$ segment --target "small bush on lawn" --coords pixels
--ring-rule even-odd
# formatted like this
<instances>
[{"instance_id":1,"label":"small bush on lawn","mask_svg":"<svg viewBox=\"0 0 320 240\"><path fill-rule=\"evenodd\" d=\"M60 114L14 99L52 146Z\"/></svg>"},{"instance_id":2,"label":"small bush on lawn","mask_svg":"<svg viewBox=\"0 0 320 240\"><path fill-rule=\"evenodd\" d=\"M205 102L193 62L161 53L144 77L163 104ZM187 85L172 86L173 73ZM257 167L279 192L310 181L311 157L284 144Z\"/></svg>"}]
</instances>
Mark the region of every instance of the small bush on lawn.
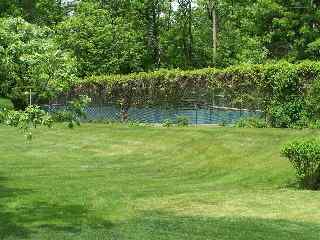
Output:
<instances>
[{"instance_id":1,"label":"small bush on lawn","mask_svg":"<svg viewBox=\"0 0 320 240\"><path fill-rule=\"evenodd\" d=\"M228 122L224 120L223 121L218 123L218 125L222 127L226 127L228 124Z\"/></svg>"},{"instance_id":2,"label":"small bush on lawn","mask_svg":"<svg viewBox=\"0 0 320 240\"><path fill-rule=\"evenodd\" d=\"M72 119L72 114L66 110L58 110L60 111L53 112L51 113L52 117L55 122L66 122L70 120L68 119Z\"/></svg>"},{"instance_id":3,"label":"small bush on lawn","mask_svg":"<svg viewBox=\"0 0 320 240\"><path fill-rule=\"evenodd\" d=\"M86 116L85 108L91 101L91 99L85 95L80 95L79 98L69 102L67 107L64 110L56 112L52 114L53 116L54 121L59 122L66 122L68 127L72 128L76 125L80 126L80 122L82 118L86 118L87 114Z\"/></svg>"},{"instance_id":4,"label":"small bush on lawn","mask_svg":"<svg viewBox=\"0 0 320 240\"><path fill-rule=\"evenodd\" d=\"M305 111L304 106L304 102L301 100L295 100L289 101L288 99L288 102L280 102L272 103L272 104L267 110L268 121L273 127L282 128L286 128L294 126L300 126L302 122L306 121L307 120L304 113Z\"/></svg>"},{"instance_id":5,"label":"small bush on lawn","mask_svg":"<svg viewBox=\"0 0 320 240\"><path fill-rule=\"evenodd\" d=\"M268 126L268 125L264 119L255 117L250 117L248 118L243 118L238 121L235 125L236 127L245 128L267 128Z\"/></svg>"},{"instance_id":6,"label":"small bush on lawn","mask_svg":"<svg viewBox=\"0 0 320 240\"><path fill-rule=\"evenodd\" d=\"M126 126L130 127L137 127L147 125L144 123L142 123L136 120L128 120L121 123L128 125Z\"/></svg>"},{"instance_id":7,"label":"small bush on lawn","mask_svg":"<svg viewBox=\"0 0 320 240\"><path fill-rule=\"evenodd\" d=\"M96 118L92 119L88 119L87 122L90 123L105 124L115 124L119 123L119 121L115 119L105 118L99 118L95 119Z\"/></svg>"},{"instance_id":8,"label":"small bush on lawn","mask_svg":"<svg viewBox=\"0 0 320 240\"><path fill-rule=\"evenodd\" d=\"M164 127L168 127L167 128L172 126L173 124L173 123L170 119L166 119L162 122L162 126Z\"/></svg>"},{"instance_id":9,"label":"small bush on lawn","mask_svg":"<svg viewBox=\"0 0 320 240\"><path fill-rule=\"evenodd\" d=\"M176 121L177 126L187 126L189 125L189 121L188 117L184 116L177 116Z\"/></svg>"},{"instance_id":10,"label":"small bush on lawn","mask_svg":"<svg viewBox=\"0 0 320 240\"><path fill-rule=\"evenodd\" d=\"M32 139L32 133L31 129L33 128L37 128L37 126L42 125L43 126L52 127L53 121L50 115L41 109L40 106L32 105L27 107L24 111L6 110L3 115L3 120L6 125L20 129L23 131L28 141Z\"/></svg>"},{"instance_id":11,"label":"small bush on lawn","mask_svg":"<svg viewBox=\"0 0 320 240\"><path fill-rule=\"evenodd\" d=\"M282 154L287 157L295 169L298 180L302 187L307 189L318 190L320 189L320 139L310 139L306 140L302 139L303 140L297 140L291 143L284 146L282 150Z\"/></svg>"}]
</instances>

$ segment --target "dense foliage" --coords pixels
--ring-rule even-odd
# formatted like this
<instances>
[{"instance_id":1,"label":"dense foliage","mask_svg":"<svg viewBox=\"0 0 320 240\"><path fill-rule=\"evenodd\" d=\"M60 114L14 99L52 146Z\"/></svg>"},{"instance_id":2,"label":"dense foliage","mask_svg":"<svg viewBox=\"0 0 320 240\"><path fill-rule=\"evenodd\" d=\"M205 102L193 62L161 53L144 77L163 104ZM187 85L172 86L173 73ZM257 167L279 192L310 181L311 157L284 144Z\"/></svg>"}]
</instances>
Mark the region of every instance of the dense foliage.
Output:
<instances>
[{"instance_id":1,"label":"dense foliage","mask_svg":"<svg viewBox=\"0 0 320 240\"><path fill-rule=\"evenodd\" d=\"M282 151L283 155L289 159L296 171L298 179L302 186L306 188L315 190L320 189L320 141L316 139L310 139L306 140L305 139L301 140L297 140L285 146Z\"/></svg>"},{"instance_id":2,"label":"dense foliage","mask_svg":"<svg viewBox=\"0 0 320 240\"><path fill-rule=\"evenodd\" d=\"M250 117L248 118L242 118L240 119L236 122L235 127L244 128L266 128L269 126L263 118L254 117Z\"/></svg>"},{"instance_id":3,"label":"dense foliage","mask_svg":"<svg viewBox=\"0 0 320 240\"><path fill-rule=\"evenodd\" d=\"M162 68L198 68L211 66L222 67L242 63L264 63L269 60L286 59L292 61L304 59L317 59L320 55L320 32L319 27L320 17L319 2L307 0L286 1L282 0L243 0L239 1L221 0L114 0L110 1L100 0L11 0L2 0L0 6L0 18L21 17L30 23L51 29L58 46L75 54L80 76L87 75L117 73L126 73L138 71L147 71Z\"/></svg>"},{"instance_id":4,"label":"dense foliage","mask_svg":"<svg viewBox=\"0 0 320 240\"><path fill-rule=\"evenodd\" d=\"M69 128L73 128L76 125L80 126L80 123L81 119L85 119L87 116L85 110L86 106L92 101L89 97L81 95L78 99L75 99L69 102L65 109L60 110L52 113L53 119L57 122L65 122L67 123Z\"/></svg>"},{"instance_id":5,"label":"dense foliage","mask_svg":"<svg viewBox=\"0 0 320 240\"><path fill-rule=\"evenodd\" d=\"M10 99L4 98L0 98L0 111L4 110L4 109L8 110L12 110L14 108L13 104Z\"/></svg>"},{"instance_id":6,"label":"dense foliage","mask_svg":"<svg viewBox=\"0 0 320 240\"><path fill-rule=\"evenodd\" d=\"M104 98L111 96L120 100L124 120L129 106L143 103L147 104L163 101L176 103L185 97L196 97L204 101L213 95L224 95L229 97L228 105L264 110L269 124L276 127L302 127L313 124L320 118L318 103L320 99L319 66L317 62L300 62L300 60L317 60L320 56L320 10L318 1L248 0L235 1L225 0L116 0L111 1L97 0L65 1L33 0L13 1L3 0L0 7L0 96L9 98L13 101L15 108L23 109L28 105L30 89L33 103L38 104L49 101L74 86L78 92L98 92ZM75 84L77 78L86 79Z\"/></svg>"},{"instance_id":7,"label":"dense foliage","mask_svg":"<svg viewBox=\"0 0 320 240\"><path fill-rule=\"evenodd\" d=\"M13 104L6 99L0 99L0 124L4 124L8 126L14 127L22 130L28 140L32 140L32 129L37 127L39 125L51 128L54 122L67 122L69 128L73 128L75 124L80 126L80 121L84 118L86 118L85 107L90 103L91 99L86 96L80 96L79 98L74 100L70 101L67 107L61 111L52 113L53 112L47 112L37 105L30 105L24 110L13 110Z\"/></svg>"},{"instance_id":8,"label":"dense foliage","mask_svg":"<svg viewBox=\"0 0 320 240\"><path fill-rule=\"evenodd\" d=\"M79 73L81 76L94 74L111 73L124 73L143 70L144 47L141 41L142 36L134 32L133 24L123 17L119 16L113 18L111 14L107 9L99 8L98 4L83 3L76 8L74 15L58 25L57 30L57 38L62 47L67 50L71 49L74 53L77 59Z\"/></svg>"},{"instance_id":9,"label":"dense foliage","mask_svg":"<svg viewBox=\"0 0 320 240\"><path fill-rule=\"evenodd\" d=\"M75 77L75 64L74 60L69 53L61 50L57 44L53 41L52 36L53 32L49 29L45 27L40 27L29 23L20 18L6 18L0 20L0 95L8 97L12 100L16 108L22 109L27 106L28 100L27 92L31 90L36 93L33 98L36 103L43 99L47 99L53 96L57 93L67 89L71 82Z\"/></svg>"},{"instance_id":10,"label":"dense foliage","mask_svg":"<svg viewBox=\"0 0 320 240\"><path fill-rule=\"evenodd\" d=\"M24 111L8 110L0 111L0 124L1 122L9 126L17 128L22 130L28 140L32 140L32 128L37 128L38 125L43 126L51 127L53 123L53 121L50 115L44 111L39 108L41 107L32 105L27 107Z\"/></svg>"},{"instance_id":11,"label":"dense foliage","mask_svg":"<svg viewBox=\"0 0 320 240\"><path fill-rule=\"evenodd\" d=\"M180 70L163 70L147 73L135 73L127 75L109 75L89 77L77 83L75 90L81 93L86 93L90 95L110 100L113 98L121 99L123 108L127 109L129 106L143 104L157 104L163 102L175 103L187 98L194 97L204 101L215 95L224 94L231 105L236 107L254 109L259 109L265 112L267 121L271 126L278 127L289 127L298 126L305 127L309 124L314 122L320 118L320 109L318 103L320 94L320 63L307 61L297 64L293 64L286 62L281 62L273 64L255 65L242 65L221 69L210 68L186 71Z\"/></svg>"},{"instance_id":12,"label":"dense foliage","mask_svg":"<svg viewBox=\"0 0 320 240\"><path fill-rule=\"evenodd\" d=\"M176 121L177 126L182 126L180 127L184 126L188 126L189 124L189 118L185 116L177 116Z\"/></svg>"}]
</instances>

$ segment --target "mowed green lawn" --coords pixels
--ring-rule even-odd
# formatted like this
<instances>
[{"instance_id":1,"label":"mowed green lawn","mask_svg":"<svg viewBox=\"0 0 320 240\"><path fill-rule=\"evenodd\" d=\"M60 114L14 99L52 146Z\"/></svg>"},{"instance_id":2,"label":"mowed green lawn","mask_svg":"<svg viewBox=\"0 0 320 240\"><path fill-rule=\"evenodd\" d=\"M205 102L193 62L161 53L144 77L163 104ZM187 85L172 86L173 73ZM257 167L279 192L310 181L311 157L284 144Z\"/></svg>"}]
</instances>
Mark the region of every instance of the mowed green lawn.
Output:
<instances>
[{"instance_id":1,"label":"mowed green lawn","mask_svg":"<svg viewBox=\"0 0 320 240\"><path fill-rule=\"evenodd\" d=\"M253 239L266 240L314 240L320 240L320 192L298 190L294 186L294 172L288 162L279 155L281 145L296 137L318 135L320 132L308 130L244 129L205 127L171 128L149 127L132 127L120 125L86 124L73 130L60 126L47 130L35 130L33 142L27 144L22 134L15 129L0 127L0 239L100 239L165 240L190 239L249 240Z\"/></svg>"}]
</instances>

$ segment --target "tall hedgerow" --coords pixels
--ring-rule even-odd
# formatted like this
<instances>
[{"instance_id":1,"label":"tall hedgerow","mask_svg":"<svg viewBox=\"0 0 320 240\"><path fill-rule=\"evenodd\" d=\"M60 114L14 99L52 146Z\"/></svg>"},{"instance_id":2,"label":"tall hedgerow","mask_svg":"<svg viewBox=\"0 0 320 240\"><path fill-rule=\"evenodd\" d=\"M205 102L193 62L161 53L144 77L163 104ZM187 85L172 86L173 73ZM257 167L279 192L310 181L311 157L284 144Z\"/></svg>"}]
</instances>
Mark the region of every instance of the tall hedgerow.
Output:
<instances>
[{"instance_id":1,"label":"tall hedgerow","mask_svg":"<svg viewBox=\"0 0 320 240\"><path fill-rule=\"evenodd\" d=\"M226 96L227 103L236 107L243 107L251 109L259 109L265 112L267 121L274 127L290 127L296 124L305 125L310 121L318 120L320 116L320 108L317 103L320 97L320 62L308 61L295 64L284 61L272 63L261 65L242 65L234 66L223 69L207 68L203 69L183 71L178 69L168 70L163 69L153 72L148 72L134 73L127 75L106 75L89 77L76 83L74 91L79 94L88 94L107 101L116 99L121 100L122 106L124 112L132 105L160 104L164 102L170 104L174 104L186 98L194 98L201 101L209 101L213 96L221 94Z\"/></svg>"}]
</instances>

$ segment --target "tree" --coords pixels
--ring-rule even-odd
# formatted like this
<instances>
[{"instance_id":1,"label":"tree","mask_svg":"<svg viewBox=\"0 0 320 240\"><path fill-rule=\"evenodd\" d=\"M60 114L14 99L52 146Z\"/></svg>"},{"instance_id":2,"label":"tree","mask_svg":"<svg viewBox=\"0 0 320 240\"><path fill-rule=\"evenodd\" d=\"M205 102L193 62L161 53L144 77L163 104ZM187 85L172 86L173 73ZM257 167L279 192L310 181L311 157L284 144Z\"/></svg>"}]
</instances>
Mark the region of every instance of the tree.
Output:
<instances>
[{"instance_id":1,"label":"tree","mask_svg":"<svg viewBox=\"0 0 320 240\"><path fill-rule=\"evenodd\" d=\"M96 74L127 73L141 71L148 71L160 68L198 68L210 66L223 67L243 63L263 63L268 60L281 59L289 59L294 62L303 59L316 59L320 57L320 2L313 0L241 0L237 1L229 0L93 0L2 0L0 7L0 16L20 16L30 23L40 26L47 26L55 30L50 33L57 41L60 48L74 53L80 77Z\"/></svg>"},{"instance_id":2,"label":"tree","mask_svg":"<svg viewBox=\"0 0 320 240\"><path fill-rule=\"evenodd\" d=\"M0 5L0 17L11 16L17 16L21 15L21 10L18 5L18 1L12 0L1 0Z\"/></svg>"},{"instance_id":3,"label":"tree","mask_svg":"<svg viewBox=\"0 0 320 240\"><path fill-rule=\"evenodd\" d=\"M275 59L286 58L293 60L298 60L317 57L316 51L317 41L320 37L320 5L319 1L307 0L293 0L287 1L281 0L277 1L265 0L261 0L257 6L255 14L258 24L256 30L260 36L264 36L269 39L265 44L270 52L270 57Z\"/></svg>"},{"instance_id":4,"label":"tree","mask_svg":"<svg viewBox=\"0 0 320 240\"><path fill-rule=\"evenodd\" d=\"M199 2L204 5L207 12L209 18L211 22L212 40L212 61L213 65L215 65L217 56L218 37L218 26L217 7L217 0L205 0Z\"/></svg>"},{"instance_id":5,"label":"tree","mask_svg":"<svg viewBox=\"0 0 320 240\"><path fill-rule=\"evenodd\" d=\"M0 16L13 16L18 17L18 16L22 17L27 21L35 24L52 26L63 20L63 19L67 14L71 1L55 0L1 0L0 9Z\"/></svg>"},{"instance_id":6,"label":"tree","mask_svg":"<svg viewBox=\"0 0 320 240\"><path fill-rule=\"evenodd\" d=\"M97 3L83 2L76 7L74 15L69 18L57 26L57 40L64 49L71 49L74 53L76 57L80 76L96 74L117 73L126 73L143 70L143 61L145 54L145 49L143 45L143 36L138 32L134 31L133 24L123 17L113 17L108 9L102 8Z\"/></svg>"},{"instance_id":7,"label":"tree","mask_svg":"<svg viewBox=\"0 0 320 240\"><path fill-rule=\"evenodd\" d=\"M192 61L193 53L193 41L192 24L193 26L192 18L193 14L192 7L192 0L178 0L179 8L178 7L179 20L182 21L182 25L183 45L185 57L185 66L192 66L193 64L193 59Z\"/></svg>"},{"instance_id":8,"label":"tree","mask_svg":"<svg viewBox=\"0 0 320 240\"><path fill-rule=\"evenodd\" d=\"M0 95L8 97L12 100L16 108L22 109L28 104L28 99L25 93L31 89L35 94L34 99L35 103L40 102L45 99L48 100L59 92L66 90L75 78L76 71L74 59L70 53L61 50L51 37L53 33L49 28L42 28L26 22L20 18L8 18L0 20L0 25Z\"/></svg>"}]
</instances>

